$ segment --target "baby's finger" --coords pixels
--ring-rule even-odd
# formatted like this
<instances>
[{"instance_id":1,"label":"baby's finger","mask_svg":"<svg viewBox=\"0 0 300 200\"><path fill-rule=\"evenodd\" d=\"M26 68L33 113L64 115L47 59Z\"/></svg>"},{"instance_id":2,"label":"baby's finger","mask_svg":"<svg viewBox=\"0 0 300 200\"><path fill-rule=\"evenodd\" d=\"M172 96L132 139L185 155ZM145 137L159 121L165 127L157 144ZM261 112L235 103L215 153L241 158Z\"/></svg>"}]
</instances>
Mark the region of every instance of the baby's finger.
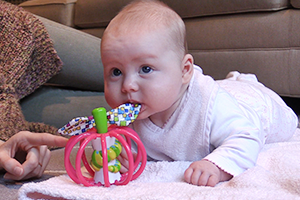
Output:
<instances>
[{"instance_id":1,"label":"baby's finger","mask_svg":"<svg viewBox=\"0 0 300 200\"><path fill-rule=\"evenodd\" d=\"M186 182L191 184L192 182L192 177L194 170L193 168L189 167L185 172L184 174L184 178Z\"/></svg>"},{"instance_id":2,"label":"baby's finger","mask_svg":"<svg viewBox=\"0 0 300 200\"><path fill-rule=\"evenodd\" d=\"M209 173L205 173L205 172L200 175L202 176L199 176L197 185L200 186L207 186L208 185L208 181L210 177L210 174Z\"/></svg>"},{"instance_id":3,"label":"baby's finger","mask_svg":"<svg viewBox=\"0 0 300 200\"><path fill-rule=\"evenodd\" d=\"M122 146L122 150L119 156L120 157L124 158L124 159L128 160L128 156L124 148Z\"/></svg>"},{"instance_id":4,"label":"baby's finger","mask_svg":"<svg viewBox=\"0 0 300 200\"><path fill-rule=\"evenodd\" d=\"M215 175L211 175L208 180L207 182L207 186L209 186L213 187L219 182L219 178Z\"/></svg>"},{"instance_id":5,"label":"baby's finger","mask_svg":"<svg viewBox=\"0 0 300 200\"><path fill-rule=\"evenodd\" d=\"M190 183L194 185L199 185L199 180L201 183L200 178L201 174L202 176L202 172L199 170L194 170L191 176Z\"/></svg>"},{"instance_id":6,"label":"baby's finger","mask_svg":"<svg viewBox=\"0 0 300 200\"><path fill-rule=\"evenodd\" d=\"M123 156L119 156L118 155L117 160L119 160L121 164L121 173L123 173L127 171L129 167L129 163L127 159L128 158L121 157Z\"/></svg>"},{"instance_id":7,"label":"baby's finger","mask_svg":"<svg viewBox=\"0 0 300 200\"><path fill-rule=\"evenodd\" d=\"M122 165L121 164L120 173L122 174L126 173L128 170L128 168L127 168Z\"/></svg>"}]
</instances>

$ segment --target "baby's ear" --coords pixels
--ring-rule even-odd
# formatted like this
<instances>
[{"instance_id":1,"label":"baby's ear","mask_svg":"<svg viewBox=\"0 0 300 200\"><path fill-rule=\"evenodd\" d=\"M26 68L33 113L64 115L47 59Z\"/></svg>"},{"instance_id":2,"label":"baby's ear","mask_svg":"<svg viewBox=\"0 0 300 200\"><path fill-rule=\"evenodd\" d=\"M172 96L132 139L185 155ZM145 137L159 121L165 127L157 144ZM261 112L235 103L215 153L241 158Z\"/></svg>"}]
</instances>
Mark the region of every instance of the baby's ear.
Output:
<instances>
[{"instance_id":1,"label":"baby's ear","mask_svg":"<svg viewBox=\"0 0 300 200\"><path fill-rule=\"evenodd\" d=\"M193 57L191 54L186 54L183 59L182 62L182 80L184 84L185 84L189 83L192 77L194 68L193 65L194 62Z\"/></svg>"}]
</instances>

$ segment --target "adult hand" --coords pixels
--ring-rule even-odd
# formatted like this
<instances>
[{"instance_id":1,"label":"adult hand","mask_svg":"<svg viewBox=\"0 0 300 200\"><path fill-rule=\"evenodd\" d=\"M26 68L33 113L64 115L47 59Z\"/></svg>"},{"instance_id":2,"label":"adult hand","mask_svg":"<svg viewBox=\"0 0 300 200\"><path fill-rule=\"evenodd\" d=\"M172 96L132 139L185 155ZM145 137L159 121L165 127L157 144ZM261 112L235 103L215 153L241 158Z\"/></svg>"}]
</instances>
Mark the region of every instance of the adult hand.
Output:
<instances>
[{"instance_id":1,"label":"adult hand","mask_svg":"<svg viewBox=\"0 0 300 200\"><path fill-rule=\"evenodd\" d=\"M35 177L41 177L50 159L50 151L47 147L47 145L50 146L64 147L69 139L64 138L60 136L56 136L46 133L34 133L26 131L21 131L13 136L5 142L0 143L0 168L5 169L7 173L4 176L5 179L19 180L23 180Z\"/></svg>"}]
</instances>

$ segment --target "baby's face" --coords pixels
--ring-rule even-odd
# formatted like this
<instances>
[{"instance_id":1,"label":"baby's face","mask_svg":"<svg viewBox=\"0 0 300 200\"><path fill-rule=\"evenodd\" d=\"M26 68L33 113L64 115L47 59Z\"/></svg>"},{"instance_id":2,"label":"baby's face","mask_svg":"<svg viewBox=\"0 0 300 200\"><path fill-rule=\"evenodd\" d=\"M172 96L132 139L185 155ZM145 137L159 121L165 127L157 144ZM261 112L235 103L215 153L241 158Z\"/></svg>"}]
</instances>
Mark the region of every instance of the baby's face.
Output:
<instances>
[{"instance_id":1,"label":"baby's face","mask_svg":"<svg viewBox=\"0 0 300 200\"><path fill-rule=\"evenodd\" d=\"M140 103L142 106L138 119L143 119L149 117L152 121L159 120L167 120L177 106L182 96L182 58L179 58L178 53L174 52L164 39L162 31L155 31L150 33L136 35L132 34L120 34L117 36L109 34L102 42L101 56L104 67L105 91L105 96L108 103L113 108L127 102L136 103Z\"/></svg>"}]
</instances>

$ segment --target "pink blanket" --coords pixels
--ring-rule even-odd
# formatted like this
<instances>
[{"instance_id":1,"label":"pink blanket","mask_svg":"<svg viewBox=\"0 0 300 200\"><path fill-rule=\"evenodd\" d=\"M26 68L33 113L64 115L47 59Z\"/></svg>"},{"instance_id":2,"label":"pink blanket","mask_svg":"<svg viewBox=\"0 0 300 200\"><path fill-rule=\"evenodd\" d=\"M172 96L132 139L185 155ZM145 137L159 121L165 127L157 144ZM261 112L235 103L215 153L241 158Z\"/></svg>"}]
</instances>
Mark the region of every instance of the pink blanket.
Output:
<instances>
[{"instance_id":1,"label":"pink blanket","mask_svg":"<svg viewBox=\"0 0 300 200\"><path fill-rule=\"evenodd\" d=\"M74 183L67 175L63 175L38 183L28 183L23 185L19 191L19 199L77 199L83 200L84 199L145 199L149 200L160 199L300 199L300 129L297 129L292 139L287 142L270 144L266 145L260 154L256 166L229 181L221 183L214 188L193 186L184 182L183 177L183 172L191 162L149 162L146 167L145 170L139 178L125 186L112 186L108 188L102 187L85 187Z\"/></svg>"}]
</instances>

